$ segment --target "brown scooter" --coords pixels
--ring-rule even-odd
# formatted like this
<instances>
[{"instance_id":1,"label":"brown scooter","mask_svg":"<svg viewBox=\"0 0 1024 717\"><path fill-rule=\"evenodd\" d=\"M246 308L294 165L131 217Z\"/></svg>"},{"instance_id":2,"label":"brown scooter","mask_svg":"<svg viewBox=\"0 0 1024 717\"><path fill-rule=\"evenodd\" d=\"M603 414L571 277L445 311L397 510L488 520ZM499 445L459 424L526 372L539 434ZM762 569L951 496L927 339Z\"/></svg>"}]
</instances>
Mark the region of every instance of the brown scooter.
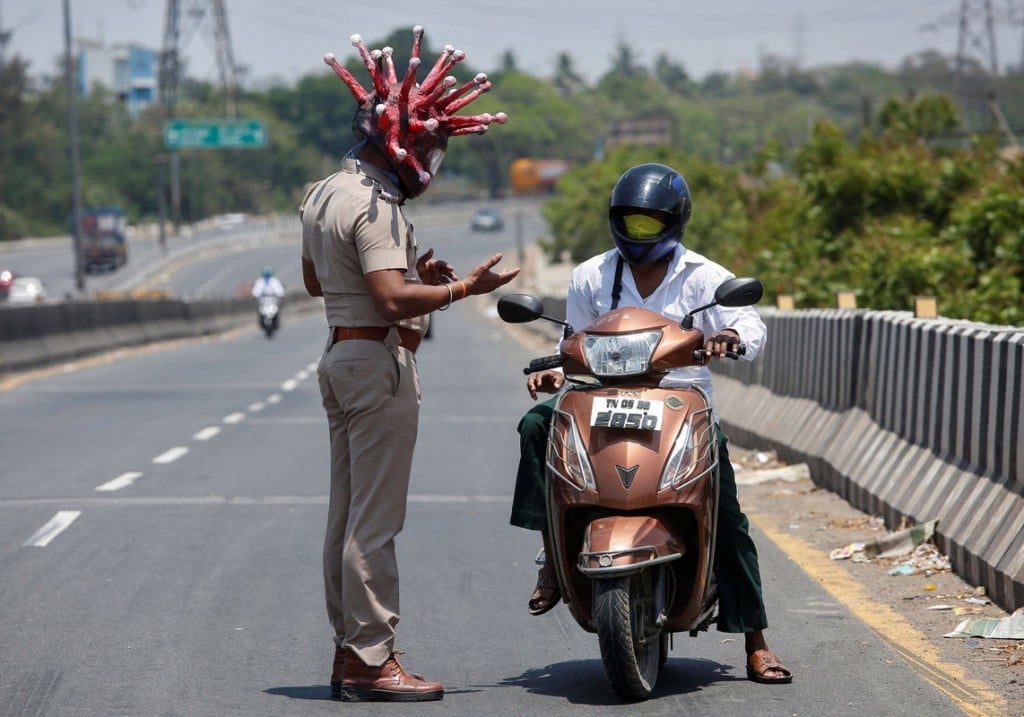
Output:
<instances>
[{"instance_id":1,"label":"brown scooter","mask_svg":"<svg viewBox=\"0 0 1024 717\"><path fill-rule=\"evenodd\" d=\"M553 563L563 598L578 625L597 634L605 672L615 692L624 700L647 700L668 655L670 633L688 631L693 637L713 623L718 596L712 573L717 520L718 460L712 409L708 396L699 387L659 388L660 379L669 369L707 364L703 332L693 327L693 316L713 306L751 306L761 299L763 287L756 278L733 278L718 287L714 302L690 312L680 324L641 307L610 310L578 333L562 321L544 315L542 302L525 294L506 295L498 303L499 316L508 323L521 323L543 318L565 326L558 354L533 360L524 373L562 367L570 387L557 400L548 441L546 464L548 525ZM730 359L744 352L741 345Z\"/></svg>"}]
</instances>

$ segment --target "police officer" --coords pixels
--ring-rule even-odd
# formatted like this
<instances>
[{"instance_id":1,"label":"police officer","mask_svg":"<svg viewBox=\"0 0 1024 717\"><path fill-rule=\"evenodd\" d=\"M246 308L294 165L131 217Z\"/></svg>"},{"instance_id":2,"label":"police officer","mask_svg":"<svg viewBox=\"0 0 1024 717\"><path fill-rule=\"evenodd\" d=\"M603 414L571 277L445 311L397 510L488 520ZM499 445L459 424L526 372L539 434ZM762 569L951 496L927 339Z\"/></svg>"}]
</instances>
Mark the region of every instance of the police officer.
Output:
<instances>
[{"instance_id":1,"label":"police officer","mask_svg":"<svg viewBox=\"0 0 1024 717\"><path fill-rule=\"evenodd\" d=\"M478 75L474 92L451 104L439 100L446 72L465 56L449 50L422 82L395 82L390 50L370 56L358 35L352 37L370 73L374 89L366 91L330 54L324 58L351 90L359 105L352 126L358 141L336 173L312 186L300 208L303 232L302 265L304 284L310 295L323 297L329 332L317 373L329 426L331 453L331 490L323 557L327 613L334 630L335 656L331 684L333 696L346 701L417 701L442 699L443 686L406 672L395 656L395 629L399 619L399 583L394 540L403 527L420 403L416 353L432 312L472 295L488 293L514 279L520 269L494 270L502 255L495 254L459 279L451 265L434 257L432 248L419 255L413 228L403 215L403 202L423 194L443 158L449 136L486 130L491 121L504 122L505 115L457 116L453 113L491 86ZM417 26L409 73L415 73L422 28Z\"/></svg>"}]
</instances>

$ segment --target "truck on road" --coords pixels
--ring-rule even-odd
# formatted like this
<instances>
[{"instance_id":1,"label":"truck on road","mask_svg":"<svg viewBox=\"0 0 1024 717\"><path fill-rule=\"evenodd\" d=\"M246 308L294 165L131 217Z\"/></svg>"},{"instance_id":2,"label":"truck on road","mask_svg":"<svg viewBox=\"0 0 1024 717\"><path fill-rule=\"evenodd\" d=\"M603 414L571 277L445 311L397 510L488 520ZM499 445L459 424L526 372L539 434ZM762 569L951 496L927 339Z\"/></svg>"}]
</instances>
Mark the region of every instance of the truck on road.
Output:
<instances>
[{"instance_id":1,"label":"truck on road","mask_svg":"<svg viewBox=\"0 0 1024 717\"><path fill-rule=\"evenodd\" d=\"M123 210L119 207L109 206L107 207L92 207L84 209L81 216L82 238L81 248L85 273L94 273L98 271L113 271L127 263L126 222ZM72 218L72 234L76 233Z\"/></svg>"}]
</instances>

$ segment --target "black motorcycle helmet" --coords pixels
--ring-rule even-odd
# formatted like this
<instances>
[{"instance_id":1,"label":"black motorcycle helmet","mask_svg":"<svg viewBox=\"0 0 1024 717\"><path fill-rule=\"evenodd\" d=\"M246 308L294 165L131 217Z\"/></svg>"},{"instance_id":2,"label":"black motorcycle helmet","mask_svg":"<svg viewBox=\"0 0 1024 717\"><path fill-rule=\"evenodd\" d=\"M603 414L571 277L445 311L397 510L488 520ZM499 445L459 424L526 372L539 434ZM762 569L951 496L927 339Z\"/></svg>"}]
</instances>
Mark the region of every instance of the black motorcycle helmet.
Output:
<instances>
[{"instance_id":1,"label":"black motorcycle helmet","mask_svg":"<svg viewBox=\"0 0 1024 717\"><path fill-rule=\"evenodd\" d=\"M671 253L682 239L690 217L692 202L687 184L679 173L667 166L655 163L647 163L630 168L622 174L611 193L609 205L609 222L614 243L621 256L630 264L645 264L657 262Z\"/></svg>"}]
</instances>

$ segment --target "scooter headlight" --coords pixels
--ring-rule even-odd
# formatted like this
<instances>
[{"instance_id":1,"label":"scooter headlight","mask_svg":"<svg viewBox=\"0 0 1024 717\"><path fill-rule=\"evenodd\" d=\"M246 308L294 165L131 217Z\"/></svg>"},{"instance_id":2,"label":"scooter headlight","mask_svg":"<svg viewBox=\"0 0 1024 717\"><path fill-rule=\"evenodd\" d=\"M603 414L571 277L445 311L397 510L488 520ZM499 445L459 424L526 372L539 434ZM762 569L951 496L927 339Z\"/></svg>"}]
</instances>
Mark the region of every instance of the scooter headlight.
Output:
<instances>
[{"instance_id":1,"label":"scooter headlight","mask_svg":"<svg viewBox=\"0 0 1024 717\"><path fill-rule=\"evenodd\" d=\"M643 374L649 370L651 357L662 336L660 329L646 332L617 335L588 335L584 338L583 349L586 360L593 374L597 376L623 376Z\"/></svg>"},{"instance_id":2,"label":"scooter headlight","mask_svg":"<svg viewBox=\"0 0 1024 717\"><path fill-rule=\"evenodd\" d=\"M712 409L708 407L692 413L679 430L668 461L662 474L659 484L659 490L670 488L679 490L714 471L717 465L717 453L715 448Z\"/></svg>"},{"instance_id":3,"label":"scooter headlight","mask_svg":"<svg viewBox=\"0 0 1024 717\"><path fill-rule=\"evenodd\" d=\"M548 443L546 463L550 471L577 490L596 490L596 481L581 438L574 422L569 415L559 412L551 439Z\"/></svg>"},{"instance_id":4,"label":"scooter headlight","mask_svg":"<svg viewBox=\"0 0 1024 717\"><path fill-rule=\"evenodd\" d=\"M694 447L692 422L688 419L681 428L674 444L668 461L661 477L658 490L663 490L671 487L678 488L692 470L694 465Z\"/></svg>"}]
</instances>

